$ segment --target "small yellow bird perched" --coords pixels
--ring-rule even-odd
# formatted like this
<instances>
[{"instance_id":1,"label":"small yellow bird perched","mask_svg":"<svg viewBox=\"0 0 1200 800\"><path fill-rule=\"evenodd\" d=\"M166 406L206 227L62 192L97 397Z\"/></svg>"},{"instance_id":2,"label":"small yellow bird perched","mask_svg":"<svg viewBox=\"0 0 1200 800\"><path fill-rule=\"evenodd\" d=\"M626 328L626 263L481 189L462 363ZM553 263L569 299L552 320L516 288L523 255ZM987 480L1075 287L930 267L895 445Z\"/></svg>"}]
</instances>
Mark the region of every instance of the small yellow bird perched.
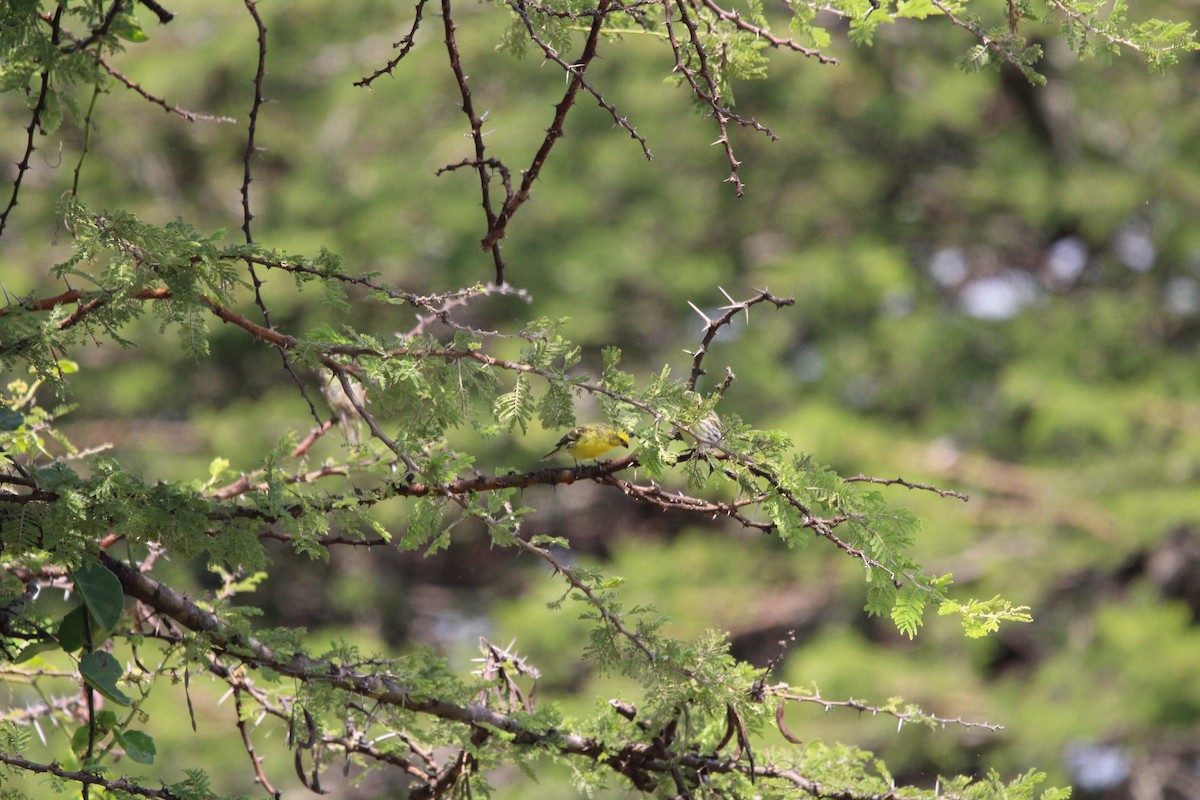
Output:
<instances>
[{"instance_id":1,"label":"small yellow bird perched","mask_svg":"<svg viewBox=\"0 0 1200 800\"><path fill-rule=\"evenodd\" d=\"M552 450L540 459L544 461L562 450L577 459L597 458L612 449L618 447L629 447L629 436L624 432L605 424L588 423L578 427L563 436Z\"/></svg>"}]
</instances>

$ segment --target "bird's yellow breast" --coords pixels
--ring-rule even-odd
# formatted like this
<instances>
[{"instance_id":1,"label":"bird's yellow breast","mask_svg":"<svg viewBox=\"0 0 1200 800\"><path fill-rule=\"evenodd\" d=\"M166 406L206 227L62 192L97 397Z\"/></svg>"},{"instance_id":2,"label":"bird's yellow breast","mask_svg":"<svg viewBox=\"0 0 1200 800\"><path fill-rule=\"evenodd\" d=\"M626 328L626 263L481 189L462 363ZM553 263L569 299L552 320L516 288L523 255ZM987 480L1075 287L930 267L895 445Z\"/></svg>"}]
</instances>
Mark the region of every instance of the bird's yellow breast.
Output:
<instances>
[{"instance_id":1,"label":"bird's yellow breast","mask_svg":"<svg viewBox=\"0 0 1200 800\"><path fill-rule=\"evenodd\" d=\"M610 437L585 437L567 448L571 455L577 458L595 458L614 448L625 444L614 436Z\"/></svg>"}]
</instances>

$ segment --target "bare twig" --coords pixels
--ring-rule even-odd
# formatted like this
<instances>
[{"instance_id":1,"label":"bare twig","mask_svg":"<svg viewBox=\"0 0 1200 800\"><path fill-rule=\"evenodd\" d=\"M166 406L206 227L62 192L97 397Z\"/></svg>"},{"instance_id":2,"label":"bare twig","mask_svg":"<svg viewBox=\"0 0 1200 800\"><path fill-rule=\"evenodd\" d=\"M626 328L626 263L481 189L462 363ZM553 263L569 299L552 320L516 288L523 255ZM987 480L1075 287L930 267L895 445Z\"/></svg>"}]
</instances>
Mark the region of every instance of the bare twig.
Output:
<instances>
[{"instance_id":1,"label":"bare twig","mask_svg":"<svg viewBox=\"0 0 1200 800\"><path fill-rule=\"evenodd\" d=\"M133 782L127 779L109 779L98 773L84 770L74 771L63 769L54 763L42 764L30 761L15 755L0 752L0 762L33 773L52 775L58 778L78 783L84 786L95 786L102 787L116 793L123 793L164 800L178 800L178 796L166 789L153 789Z\"/></svg>"},{"instance_id":2,"label":"bare twig","mask_svg":"<svg viewBox=\"0 0 1200 800\"><path fill-rule=\"evenodd\" d=\"M791 50L807 57L816 59L821 64L838 65L839 61L835 58L825 56L818 49L804 47L791 38L783 39L773 36L767 28L750 23L745 20L735 11L730 11L720 7L712 0L701 0L703 5L723 20L731 23L739 29L750 33L766 42L775 48Z\"/></svg>"},{"instance_id":3,"label":"bare twig","mask_svg":"<svg viewBox=\"0 0 1200 800\"><path fill-rule=\"evenodd\" d=\"M653 160L653 156L644 137L639 134L626 117L621 116L613 105L584 77L582 69L578 65L567 63L558 52L537 33L535 25L530 17L522 0L507 0L508 4L515 11L525 24L528 36L543 50L546 57L565 71L569 75L579 79L581 87L591 94L613 119L616 125L624 129L640 144L643 154L648 161ZM599 21L605 13L597 9L594 20Z\"/></svg>"},{"instance_id":4,"label":"bare twig","mask_svg":"<svg viewBox=\"0 0 1200 800\"><path fill-rule=\"evenodd\" d=\"M400 52L387 62L385 66L378 69L370 75L362 78L354 83L354 87L369 87L376 79L384 74L391 75L398 64L411 50L415 43L415 35L420 25L427 0L418 0L415 6L414 20L408 32L398 42L394 43L393 48L399 48Z\"/></svg>"},{"instance_id":5,"label":"bare twig","mask_svg":"<svg viewBox=\"0 0 1200 800\"><path fill-rule=\"evenodd\" d=\"M839 708L854 710L864 714L892 716L901 724L914 721L931 721L943 727L955 725L967 728L979 728L991 731L1004 730L1004 726L982 722L964 720L960 717L946 718L916 710L903 711L895 708L871 705L855 699L836 701L826 699L817 694L796 694L786 683L775 686L764 687L764 693L769 696L778 698L782 701L817 704L827 711Z\"/></svg>"},{"instance_id":6,"label":"bare twig","mask_svg":"<svg viewBox=\"0 0 1200 800\"><path fill-rule=\"evenodd\" d=\"M205 114L187 110L177 105L172 105L165 100L149 93L138 83L134 81L113 66L101 55L97 53L96 60L110 75L127 88L135 92L148 101L163 108L167 113L175 114L190 122L196 122L200 121L221 123L236 124L237 120L233 117Z\"/></svg>"},{"instance_id":7,"label":"bare twig","mask_svg":"<svg viewBox=\"0 0 1200 800\"><path fill-rule=\"evenodd\" d=\"M446 45L450 67L455 76L462 100L461 110L468 117L475 156L471 162L478 174L483 207L489 232L495 227L498 219L491 197L488 164L493 161L486 156L482 130L484 118L475 112L467 76L462 67L456 35L457 27L452 13L451 0L441 0ZM494 283L502 286L505 282L505 264L500 249L484 247L491 250L495 269ZM512 200L511 189L505 182L509 194L504 204L505 209ZM503 209L498 217L503 219Z\"/></svg>"},{"instance_id":8,"label":"bare twig","mask_svg":"<svg viewBox=\"0 0 1200 800\"><path fill-rule=\"evenodd\" d=\"M236 714L237 719L236 724L239 730L244 748L253 766L257 782L274 798L280 798L281 794L272 784L265 774L263 767L263 759L257 754L250 734L248 722L242 712L242 688L236 680L232 685L234 694Z\"/></svg>"},{"instance_id":9,"label":"bare twig","mask_svg":"<svg viewBox=\"0 0 1200 800\"><path fill-rule=\"evenodd\" d=\"M575 103L578 93L584 82L583 76L596 55L603 24L604 13L611 7L613 0L599 0L597 7L598 15L594 18L581 55L573 64L572 77L560 102L556 105L554 117L544 139L528 169L524 171L522 182L516 193L508 198L496 219L489 222L489 231L481 243L485 251L493 250L505 235L508 223L514 214L529 198L533 183L537 180L550 152L563 133L566 116Z\"/></svg>"},{"instance_id":10,"label":"bare twig","mask_svg":"<svg viewBox=\"0 0 1200 800\"><path fill-rule=\"evenodd\" d=\"M254 243L251 225L254 216L251 210L250 195L250 185L252 181L252 157L258 150L256 143L259 113L266 100L263 94L267 53L267 29L257 8L257 0L242 0L255 25L257 46L257 57L255 77L252 83L254 94L248 120L246 144L243 154L243 179L240 191L243 216L242 229L247 246ZM278 349L282 364L306 404L313 419L320 425L322 420L300 377L284 349ZM274 328L269 309L262 295L263 281L259 278L253 260L246 258L245 263L251 279L255 302L268 328Z\"/></svg>"},{"instance_id":11,"label":"bare twig","mask_svg":"<svg viewBox=\"0 0 1200 800\"><path fill-rule=\"evenodd\" d=\"M756 290L759 294L746 301L735 301L722 287L720 291L730 303L720 308L724 313L714 319L710 318L693 303L688 303L705 322L704 334L699 347L694 351L684 351L693 357L691 372L687 384L689 390L694 391L699 378L706 373L702 367L702 362L710 346L722 327L730 325L734 317L740 312L744 312L749 321L749 307L765 302L773 304L776 309L794 305L794 298L777 298L766 289Z\"/></svg>"},{"instance_id":12,"label":"bare twig","mask_svg":"<svg viewBox=\"0 0 1200 800\"><path fill-rule=\"evenodd\" d=\"M37 99L33 105L29 124L26 128L26 141L22 157L17 163L17 174L14 179L12 192L8 203L3 212L0 212L0 236L2 236L9 216L18 203L18 197L25 173L29 170L31 157L36 148L34 142L35 136L41 125L41 115L46 109L46 104L50 89L51 75L49 65L40 73L40 86ZM66 4L59 3L50 21L52 46L57 47L62 33L61 20Z\"/></svg>"},{"instance_id":13,"label":"bare twig","mask_svg":"<svg viewBox=\"0 0 1200 800\"><path fill-rule=\"evenodd\" d=\"M954 490L941 489L933 485L910 482L900 477L893 479L887 479L868 476L861 474L843 479L845 483L864 482L885 485L900 485L910 489L930 491L944 497L954 497L965 502L969 501L969 496Z\"/></svg>"}]
</instances>

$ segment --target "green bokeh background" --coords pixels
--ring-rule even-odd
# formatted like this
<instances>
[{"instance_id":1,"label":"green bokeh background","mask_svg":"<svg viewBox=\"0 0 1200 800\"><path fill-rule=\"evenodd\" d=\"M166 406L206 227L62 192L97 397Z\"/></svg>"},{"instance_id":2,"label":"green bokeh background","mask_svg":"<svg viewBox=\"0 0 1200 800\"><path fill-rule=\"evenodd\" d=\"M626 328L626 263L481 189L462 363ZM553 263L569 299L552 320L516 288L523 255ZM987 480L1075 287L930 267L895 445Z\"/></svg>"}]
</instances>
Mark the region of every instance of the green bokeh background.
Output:
<instances>
[{"instance_id":1,"label":"green bokeh background","mask_svg":"<svg viewBox=\"0 0 1200 800\"><path fill-rule=\"evenodd\" d=\"M687 301L709 311L758 287L797 300L793 309L757 311L717 339L701 389L710 389L729 365L738 375L721 410L791 434L798 447L846 475L899 476L969 493L970 503L892 488L888 496L925 519L916 554L934 572L955 572L962 597L1003 595L1033 607L1035 623L969 642L949 620L933 619L914 643L862 614L861 569L817 542L799 553L725 524L647 514L599 487L527 493L536 530L570 537L584 562L600 561L627 580L629 600L657 604L680 637L727 629L739 655L764 665L789 629L797 631L779 678L879 704L898 694L940 715L1004 724L999 734L955 727L933 732L813 706L789 710L789 728L802 739L841 738L879 751L899 778L931 787L937 772L1046 768L1056 783L1087 782L1067 756L1111 745L1134 767L1174 754L1185 764L1200 733L1200 544L1200 371L1195 367L1200 318L1199 62L1191 58L1166 77L1150 76L1134 56L1082 64L1046 28L1045 88L1006 72L965 75L952 65L972 44L944 19L886 25L870 50L833 38L838 67L772 52L769 80L736 86L739 109L767 123L782 140L735 131L746 197L735 199L714 128L670 79L670 50L642 35L606 43L590 79L650 143L652 162L594 101L584 97L503 245L510 281L533 296L476 301L465 314L470 324L513 330L534 316L565 317L594 375L602 345L621 346L626 367L648 377L666 364L685 375L702 323ZM437 14L427 13L411 56L367 90L351 84L384 63L412 20L406 3L262 2L270 50L252 192L255 241L295 252L336 251L351 273L371 271L412 291L439 292L491 278L476 181L467 171L435 173L471 153ZM637 691L579 666L582 631L572 612L545 613L562 586L532 563L488 548L483 533L462 529L448 552L425 560L411 554L336 552L329 566L275 551L276 570L255 596L271 624L305 625L316 642L334 637L401 650L429 642L470 671L479 635L515 645L545 672L539 696L576 708ZM128 208L152 223L178 218L239 238L241 161L256 45L243 6L177 0L168 27L141 13L151 38L114 60L149 91L191 110L234 117L239 124L184 123L118 86L101 100L80 191L92 208ZM288 431L307 432L312 420L276 356L231 327L213 323L209 358L181 356L175 333L148 322L128 332L134 351L106 343L69 354L82 363L65 428L79 447L111 442L121 462L156 479L203 479L214 456L247 470ZM465 4L455 12L477 111L487 112L488 148L517 175L531 159L565 84L555 66L495 50L508 18L496 6ZM0 276L10 294L55 294L47 270L66 257L69 238L52 209L69 184L83 133L70 124L42 140L0 248ZM226 707L204 707L193 735L168 687L148 712L160 753L186 752L224 791L255 792ZM278 326L296 331L348 323L383 334L413 326L406 308L361 303L345 318L281 275L268 275L264 294ZM533 463L559 433L538 431L485 443L462 431L482 470ZM8 163L19 157L27 118L21 97L0 96L0 152ZM498 773L500 797L572 797L550 767L539 785ZM261 727L269 769L298 798L281 728ZM339 786L340 764L323 781L345 797L390 797L396 775L373 774L356 789ZM1145 3L1136 13L1194 19L1193 4ZM338 442L325 441L313 459L340 454ZM181 579L201 567L175 563Z\"/></svg>"}]
</instances>

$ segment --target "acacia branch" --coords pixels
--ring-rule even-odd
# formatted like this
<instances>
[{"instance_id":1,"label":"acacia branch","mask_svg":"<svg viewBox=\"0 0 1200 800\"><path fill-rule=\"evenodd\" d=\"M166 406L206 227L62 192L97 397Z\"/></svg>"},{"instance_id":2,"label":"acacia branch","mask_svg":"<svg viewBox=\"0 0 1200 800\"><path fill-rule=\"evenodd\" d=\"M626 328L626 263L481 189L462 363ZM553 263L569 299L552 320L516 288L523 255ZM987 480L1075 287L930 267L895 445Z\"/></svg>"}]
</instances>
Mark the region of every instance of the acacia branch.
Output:
<instances>
[{"instance_id":1,"label":"acacia branch","mask_svg":"<svg viewBox=\"0 0 1200 800\"><path fill-rule=\"evenodd\" d=\"M794 298L777 298L766 289L756 290L759 294L745 301L734 301L723 288L718 287L730 303L720 309L725 313L714 319L710 318L694 304L689 301L689 305L705 320L704 334L697 349L692 352L684 351L693 356L692 367L687 384L689 390L694 392L699 378L706 373L702 366L702 362L710 346L722 327L731 324L734 317L740 312L745 313L748 324L750 307L761 303L768 302L774 305L776 309L794 305Z\"/></svg>"},{"instance_id":2,"label":"acacia branch","mask_svg":"<svg viewBox=\"0 0 1200 800\"><path fill-rule=\"evenodd\" d=\"M300 654L283 657L251 636L238 634L214 613L203 609L165 585L102 553L101 562L118 577L126 594L205 637L214 652L300 681L317 682L370 700L379 705L401 709L469 727L476 735L477 746L497 731L503 732L511 744L596 760L629 779L637 787L645 789L655 786L655 775L670 775L672 770L684 766L690 781L700 780L702 775L733 773L784 781L815 796L847 800L883 800L897 796L893 793L869 793L830 789L793 771L772 765L753 766L733 758L716 755L706 756L686 749L686 741L676 751L661 737L650 743L636 741L606 742L560 729L537 730L528 727L524 714L512 715L497 712L480 703L458 704L410 693L402 677L384 673L366 673L338 664ZM146 794L151 797L171 797L167 794ZM441 788L451 788L453 780ZM648 732L634 728L643 736ZM437 787L426 784L428 791Z\"/></svg>"},{"instance_id":3,"label":"acacia branch","mask_svg":"<svg viewBox=\"0 0 1200 800\"><path fill-rule=\"evenodd\" d=\"M142 96L146 100L159 106L168 113L175 114L192 123L200 121L234 124L238 121L232 117L199 113L184 109L178 105L169 104L166 100L151 94L138 83L134 81L113 66L101 54L96 54L96 60L110 75L127 88Z\"/></svg>"},{"instance_id":4,"label":"acacia branch","mask_svg":"<svg viewBox=\"0 0 1200 800\"><path fill-rule=\"evenodd\" d=\"M257 0L242 0L255 25L257 48L256 72L252 84L254 94L249 114L245 149L243 153L243 179L240 190L243 221L241 226L247 246L254 243L251 226L254 217L250 204L250 185L252 181L252 158L257 149L256 142L259 113L266 100L263 94L266 68L267 48L267 29L257 8ZM320 425L321 419L299 376L291 362L285 349L279 348L279 355L283 366L307 406L313 419ZM263 281L259 278L253 262L243 258L252 283L255 304L259 309L267 328L273 329L270 310L262 294Z\"/></svg>"},{"instance_id":5,"label":"acacia branch","mask_svg":"<svg viewBox=\"0 0 1200 800\"><path fill-rule=\"evenodd\" d=\"M591 94L613 119L615 124L627 131L632 139L638 141L647 161L654 160L645 138L640 135L627 119L619 114L616 109L584 76L580 66L567 63L557 51L538 34L532 20L526 10L523 0L506 0L522 20L529 36L543 51L547 58L554 62L568 74L578 78L582 87ZM598 10L593 15L597 22L609 12Z\"/></svg>"},{"instance_id":6,"label":"acacia branch","mask_svg":"<svg viewBox=\"0 0 1200 800\"><path fill-rule=\"evenodd\" d=\"M16 755L0 752L0 762L32 773L52 775L58 778L79 783L85 786L98 786L117 793L125 793L163 800L179 800L179 796L165 788L154 789L140 785L124 778L116 779L107 779L101 774L82 770L74 771L63 769L55 763L45 764L29 761Z\"/></svg>"},{"instance_id":7,"label":"acacia branch","mask_svg":"<svg viewBox=\"0 0 1200 800\"><path fill-rule=\"evenodd\" d=\"M755 25L746 21L735 11L729 11L719 6L712 0L701 0L703 5L723 20L732 24L739 29L752 34L775 48L791 50L807 57L816 59L820 64L838 65L839 61L835 58L823 55L819 50L805 47L792 39L783 39L773 36L766 27Z\"/></svg>"},{"instance_id":8,"label":"acacia branch","mask_svg":"<svg viewBox=\"0 0 1200 800\"><path fill-rule=\"evenodd\" d=\"M393 58L389 60L385 66L378 69L370 75L362 78L354 83L354 87L368 88L379 77L384 74L391 75L398 64L411 50L415 43L415 35L420 25L427 0L418 0L415 6L415 13L413 23L407 34L393 44L393 48L399 48L400 52Z\"/></svg>"},{"instance_id":9,"label":"acacia branch","mask_svg":"<svg viewBox=\"0 0 1200 800\"><path fill-rule=\"evenodd\" d=\"M469 121L475 157L470 163L475 166L479 178L482 203L489 232L497 223L498 218L493 206L490 191L490 176L487 169L490 161L486 156L482 128L484 119L475 112L467 77L462 67L456 36L456 25L452 13L451 0L441 0L446 46L450 67L455 76L462 100L461 108ZM502 286L505 282L505 264L499 247L483 248L491 251L495 268L494 284ZM511 188L504 204L505 209L512 200ZM503 208L500 217L504 215Z\"/></svg>"},{"instance_id":10,"label":"acacia branch","mask_svg":"<svg viewBox=\"0 0 1200 800\"><path fill-rule=\"evenodd\" d=\"M1019 53L1014 52L1005 42L989 37L985 31L969 20L965 20L958 16L941 0L931 0L933 6L943 13L952 24L966 31L975 37L985 49L995 53L1005 60L1023 71L1029 68L1021 58Z\"/></svg>"},{"instance_id":11,"label":"acacia branch","mask_svg":"<svg viewBox=\"0 0 1200 800\"><path fill-rule=\"evenodd\" d=\"M566 117L573 105L584 82L584 75L596 55L605 12L612 6L614 0L598 0L597 15L593 20L583 51L571 71L572 78L560 102L556 105L554 117L544 139L529 167L524 173L522 182L515 195L508 198L495 221L490 224L488 233L481 243L485 251L492 250L505 235L507 224L515 213L529 198L532 187L557 140L562 137Z\"/></svg>"},{"instance_id":12,"label":"acacia branch","mask_svg":"<svg viewBox=\"0 0 1200 800\"><path fill-rule=\"evenodd\" d=\"M742 117L723 104L718 83L708 65L708 51L700 35L697 24L689 12L689 4L684 0L672 0L688 33L688 43L698 62L696 69L689 66L684 47L676 36L671 13L671 0L665 0L665 24L668 36L675 58L675 71L682 74L695 96L711 109L711 115L716 121L721 135L714 144L722 144L730 169L730 176L727 181L734 185L737 197L744 196L744 187L738 172L740 161L736 158L728 133L728 123L732 122L765 134L774 142L780 137L754 119ZM698 75L705 82L703 87L697 79Z\"/></svg>"},{"instance_id":13,"label":"acacia branch","mask_svg":"<svg viewBox=\"0 0 1200 800\"><path fill-rule=\"evenodd\" d=\"M518 536L513 538L519 548L533 554L547 562L557 573L562 575L571 587L582 594L590 605L597 610L606 625L628 640L644 655L651 666L659 665L659 657L649 646L644 638L624 625L620 615L616 613L602 600L597 595L592 586L583 581L573 569L561 563L548 549L540 547Z\"/></svg>"},{"instance_id":14,"label":"acacia branch","mask_svg":"<svg viewBox=\"0 0 1200 800\"><path fill-rule=\"evenodd\" d=\"M911 490L920 490L929 491L943 497L953 497L968 503L969 496L954 490L942 489L934 485L910 482L900 477L888 479L867 476L861 473L857 476L842 478L845 483L862 482L884 485L900 485Z\"/></svg>"},{"instance_id":15,"label":"acacia branch","mask_svg":"<svg viewBox=\"0 0 1200 800\"><path fill-rule=\"evenodd\" d=\"M760 530L765 533L774 529L774 523L751 520L739 511L743 507L760 504L767 496L763 494L727 503L689 496L679 492L670 492L656 485L641 485L619 478L614 473L603 477L600 482L616 487L632 499L660 508L665 511L681 511L701 514L715 518L723 516L733 519L741 524L744 528Z\"/></svg>"},{"instance_id":16,"label":"acacia branch","mask_svg":"<svg viewBox=\"0 0 1200 800\"><path fill-rule=\"evenodd\" d=\"M30 169L30 160L36 148L34 142L36 133L41 125L41 115L46 109L46 102L49 94L51 73L48 65L40 74L40 86L37 99L32 108L29 124L26 128L26 141L22 157L17 163L17 174L13 181L13 189L8 203L3 212L0 212L0 236L2 236L9 216L18 203L18 197L25 173ZM62 3L58 3L51 21L51 45L56 48L60 40L62 15L66 6Z\"/></svg>"},{"instance_id":17,"label":"acacia branch","mask_svg":"<svg viewBox=\"0 0 1200 800\"><path fill-rule=\"evenodd\" d=\"M117 16L122 11L123 0L114 0L107 12L99 27L91 31L87 38L76 42L76 48L67 48L69 53L74 49L83 50L87 48L94 42L108 34L110 28Z\"/></svg>"},{"instance_id":18,"label":"acacia branch","mask_svg":"<svg viewBox=\"0 0 1200 800\"><path fill-rule=\"evenodd\" d=\"M837 709L847 709L869 714L873 716L884 715L895 718L901 726L907 722L933 722L943 727L954 725L966 728L977 728L995 732L1004 730L1004 726L982 722L965 720L961 717L948 718L926 713L918 709L904 711L888 706L874 706L853 698L846 700L829 700L817 694L798 694L791 691L791 687L786 684L762 687L764 696L774 697L784 701L819 705L826 711Z\"/></svg>"},{"instance_id":19,"label":"acacia branch","mask_svg":"<svg viewBox=\"0 0 1200 800\"><path fill-rule=\"evenodd\" d=\"M621 459L601 464L538 473L509 475L492 478L483 476L440 484L403 484L393 481L372 496L360 495L355 502L360 506L375 503L392 496L420 496L435 494L449 497L496 489L530 485L541 482L569 483L586 478L598 478L637 463L635 453ZM735 455L717 443L713 449L732 459L767 486L800 514L800 525L827 539L848 555L859 560L867 567L885 572L895 584L899 579L897 572L837 535L833 530L852 517L842 514L827 520L819 517L770 469L747 457ZM518 362L496 358L475 349L439 348L399 348L384 350L354 346L329 347L321 357L322 362L342 378L345 367L332 357L336 355L358 357L391 358L399 357L465 359L519 373L535 374L547 379L553 378L549 370ZM768 301L778 308L795 302L775 297L763 289L755 297L740 303L732 301L724 309L724 314L715 320L706 319L706 334L693 364L692 387L698 374L701 355L720 328L730 323L738 311L749 315L749 306ZM253 322L237 313L203 297L203 302L220 318L285 351L295 348L299 343L297 339ZM660 422L671 422L648 404L596 384L578 383L579 388L637 408ZM412 474L417 469L365 414L375 435L403 459ZM261 510L239 506L222 515L268 519ZM288 513L296 517L313 507L302 503L291 507ZM30 502L31 495L15 496L14 502ZM739 477L728 470L727 475L736 483ZM336 501L330 500L326 510L332 510ZM52 499L42 495L39 500Z\"/></svg>"}]
</instances>

